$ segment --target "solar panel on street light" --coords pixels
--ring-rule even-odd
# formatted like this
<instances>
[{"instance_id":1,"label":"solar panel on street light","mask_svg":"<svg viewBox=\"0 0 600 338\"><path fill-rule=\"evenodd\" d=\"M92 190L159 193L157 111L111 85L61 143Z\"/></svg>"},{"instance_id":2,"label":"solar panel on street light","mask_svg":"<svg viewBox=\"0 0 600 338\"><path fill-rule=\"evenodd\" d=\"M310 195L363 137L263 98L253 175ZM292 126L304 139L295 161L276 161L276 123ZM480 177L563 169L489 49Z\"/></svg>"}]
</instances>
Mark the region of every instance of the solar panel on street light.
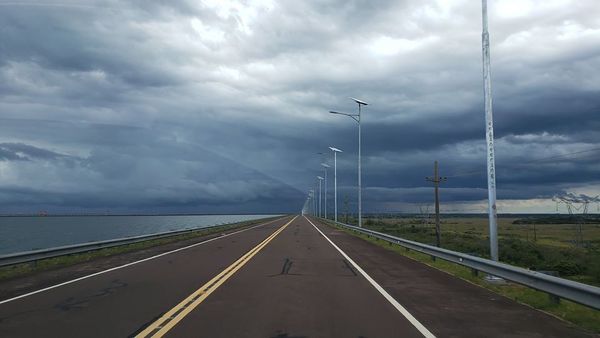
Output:
<instances>
[{"instance_id":1,"label":"solar panel on street light","mask_svg":"<svg viewBox=\"0 0 600 338\"><path fill-rule=\"evenodd\" d=\"M361 100L351 97L349 98L351 99L360 105L367 105L369 104Z\"/></svg>"}]
</instances>

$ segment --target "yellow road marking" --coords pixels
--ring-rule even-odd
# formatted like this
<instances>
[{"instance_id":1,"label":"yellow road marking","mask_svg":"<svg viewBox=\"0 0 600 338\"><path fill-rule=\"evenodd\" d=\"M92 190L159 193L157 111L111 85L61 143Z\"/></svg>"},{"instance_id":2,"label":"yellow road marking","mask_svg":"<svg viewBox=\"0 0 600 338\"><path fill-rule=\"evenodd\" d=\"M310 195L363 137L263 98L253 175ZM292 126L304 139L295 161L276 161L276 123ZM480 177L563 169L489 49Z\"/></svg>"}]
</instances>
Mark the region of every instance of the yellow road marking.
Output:
<instances>
[{"instance_id":1,"label":"yellow road marking","mask_svg":"<svg viewBox=\"0 0 600 338\"><path fill-rule=\"evenodd\" d=\"M299 216L296 216L252 249L189 296L174 307L136 336L140 338L145 337L154 337L158 338L164 335L187 315L228 279L232 276L254 256Z\"/></svg>"}]
</instances>

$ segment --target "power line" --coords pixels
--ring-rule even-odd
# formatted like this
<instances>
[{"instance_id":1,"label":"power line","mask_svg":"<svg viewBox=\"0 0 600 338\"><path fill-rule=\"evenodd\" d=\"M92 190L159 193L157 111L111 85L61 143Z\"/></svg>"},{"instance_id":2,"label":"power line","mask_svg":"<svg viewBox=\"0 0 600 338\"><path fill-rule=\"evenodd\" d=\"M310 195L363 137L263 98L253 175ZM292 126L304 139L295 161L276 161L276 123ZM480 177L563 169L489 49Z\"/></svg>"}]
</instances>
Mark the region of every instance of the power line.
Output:
<instances>
[{"instance_id":1,"label":"power line","mask_svg":"<svg viewBox=\"0 0 600 338\"><path fill-rule=\"evenodd\" d=\"M600 147L596 148L573 152L560 155L548 156L550 157L536 159L524 162L520 165L524 164L528 164L532 163L541 162L554 159L558 159L572 156L573 155L577 155L579 154L600 151Z\"/></svg>"}]
</instances>

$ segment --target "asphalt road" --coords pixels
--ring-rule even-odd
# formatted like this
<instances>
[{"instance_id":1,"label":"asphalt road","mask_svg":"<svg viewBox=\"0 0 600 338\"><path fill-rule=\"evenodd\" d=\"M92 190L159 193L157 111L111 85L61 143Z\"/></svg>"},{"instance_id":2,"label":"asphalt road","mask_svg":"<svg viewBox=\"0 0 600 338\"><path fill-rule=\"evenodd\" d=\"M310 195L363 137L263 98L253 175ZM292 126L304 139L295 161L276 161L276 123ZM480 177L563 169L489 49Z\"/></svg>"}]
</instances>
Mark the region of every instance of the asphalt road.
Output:
<instances>
[{"instance_id":1,"label":"asphalt road","mask_svg":"<svg viewBox=\"0 0 600 338\"><path fill-rule=\"evenodd\" d=\"M172 253L18 299L0 304L0 337L117 337L163 335L169 337L419 337L431 335L442 337L583 337L589 336L552 317L519 304L335 229L318 224L314 225L305 217L287 218L276 221Z\"/></svg>"},{"instance_id":2,"label":"asphalt road","mask_svg":"<svg viewBox=\"0 0 600 338\"><path fill-rule=\"evenodd\" d=\"M290 219L289 217L269 224L252 228L243 232L137 264L6 303L0 305L0 337L128 337L137 332L199 287L265 238Z\"/></svg>"}]
</instances>

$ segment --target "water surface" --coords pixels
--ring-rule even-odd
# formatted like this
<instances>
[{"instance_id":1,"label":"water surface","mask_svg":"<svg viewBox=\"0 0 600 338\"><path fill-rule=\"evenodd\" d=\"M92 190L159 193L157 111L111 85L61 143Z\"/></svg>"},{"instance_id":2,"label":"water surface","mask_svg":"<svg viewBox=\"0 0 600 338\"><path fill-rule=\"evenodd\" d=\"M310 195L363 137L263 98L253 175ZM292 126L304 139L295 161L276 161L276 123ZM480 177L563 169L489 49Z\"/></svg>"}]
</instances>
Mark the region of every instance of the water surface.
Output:
<instances>
[{"instance_id":1,"label":"water surface","mask_svg":"<svg viewBox=\"0 0 600 338\"><path fill-rule=\"evenodd\" d=\"M44 217L0 217L0 255L12 253L88 242L105 240L193 228L202 228L213 225L251 220L274 216L272 215L187 215L183 216L76 216Z\"/></svg>"}]
</instances>

